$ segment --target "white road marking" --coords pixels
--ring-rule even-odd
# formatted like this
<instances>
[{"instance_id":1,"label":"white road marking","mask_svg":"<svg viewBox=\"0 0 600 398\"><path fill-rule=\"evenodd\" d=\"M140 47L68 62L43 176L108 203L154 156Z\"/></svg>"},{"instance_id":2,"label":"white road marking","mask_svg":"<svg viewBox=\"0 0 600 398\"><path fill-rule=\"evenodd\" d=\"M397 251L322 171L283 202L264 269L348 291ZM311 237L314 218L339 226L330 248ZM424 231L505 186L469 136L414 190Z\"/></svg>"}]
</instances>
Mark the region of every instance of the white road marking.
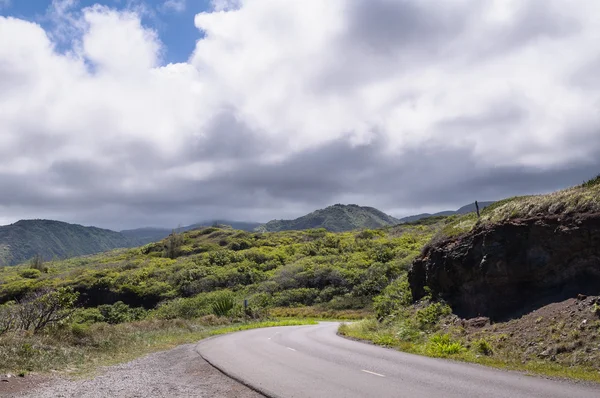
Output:
<instances>
[{"instance_id":1,"label":"white road marking","mask_svg":"<svg viewBox=\"0 0 600 398\"><path fill-rule=\"evenodd\" d=\"M363 370L361 371L367 373L381 377L385 377L384 375L373 372L367 370Z\"/></svg>"},{"instance_id":2,"label":"white road marking","mask_svg":"<svg viewBox=\"0 0 600 398\"><path fill-rule=\"evenodd\" d=\"M289 347L286 347L287 349L293 351L298 351L294 349Z\"/></svg>"}]
</instances>

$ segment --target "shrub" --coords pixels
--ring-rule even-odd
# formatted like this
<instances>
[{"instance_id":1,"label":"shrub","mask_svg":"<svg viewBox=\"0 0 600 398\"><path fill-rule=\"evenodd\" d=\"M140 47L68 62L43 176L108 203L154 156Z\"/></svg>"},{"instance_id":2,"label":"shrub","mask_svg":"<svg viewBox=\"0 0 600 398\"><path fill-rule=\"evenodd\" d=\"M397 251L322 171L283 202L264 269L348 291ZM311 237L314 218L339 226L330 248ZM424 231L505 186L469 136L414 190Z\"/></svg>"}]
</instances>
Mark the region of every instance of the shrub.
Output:
<instances>
[{"instance_id":1,"label":"shrub","mask_svg":"<svg viewBox=\"0 0 600 398\"><path fill-rule=\"evenodd\" d=\"M447 333L442 335L436 334L431 337L427 349L429 354L436 356L446 356L458 354L464 350L463 345L459 342L453 341Z\"/></svg>"},{"instance_id":2,"label":"shrub","mask_svg":"<svg viewBox=\"0 0 600 398\"><path fill-rule=\"evenodd\" d=\"M425 308L420 309L415 312L415 317L421 329L426 329L435 326L442 316L451 314L451 310L449 306L438 302L427 305Z\"/></svg>"},{"instance_id":3,"label":"shrub","mask_svg":"<svg viewBox=\"0 0 600 398\"><path fill-rule=\"evenodd\" d=\"M31 294L17 304L18 327L23 330L31 330L35 333L45 328L68 318L74 311L74 305L79 295L70 288L58 288L60 289L42 291Z\"/></svg>"},{"instance_id":4,"label":"shrub","mask_svg":"<svg viewBox=\"0 0 600 398\"><path fill-rule=\"evenodd\" d=\"M233 309L235 305L234 295L228 291L224 291L222 292L218 292L222 294L215 295L211 303L211 307L213 314L220 317L229 315L229 314Z\"/></svg>"},{"instance_id":5,"label":"shrub","mask_svg":"<svg viewBox=\"0 0 600 398\"><path fill-rule=\"evenodd\" d=\"M18 320L17 315L17 310L15 304L9 303L11 304L0 305L0 335L1 335L15 328Z\"/></svg>"},{"instance_id":6,"label":"shrub","mask_svg":"<svg viewBox=\"0 0 600 398\"><path fill-rule=\"evenodd\" d=\"M475 342L475 345L476 351L484 355L489 356L493 354L493 350L491 344L484 339L480 339Z\"/></svg>"},{"instance_id":7,"label":"shrub","mask_svg":"<svg viewBox=\"0 0 600 398\"><path fill-rule=\"evenodd\" d=\"M277 306L310 305L313 304L319 293L319 289L309 288L298 288L296 289L290 289L277 293L274 297L274 305Z\"/></svg>"},{"instance_id":8,"label":"shrub","mask_svg":"<svg viewBox=\"0 0 600 398\"><path fill-rule=\"evenodd\" d=\"M391 315L398 313L401 309L406 307L412 303L412 295L406 274L402 277L397 279L391 283L384 289L380 295L374 298L374 308L377 318L380 320Z\"/></svg>"},{"instance_id":9,"label":"shrub","mask_svg":"<svg viewBox=\"0 0 600 398\"><path fill-rule=\"evenodd\" d=\"M120 300L112 305L102 305L97 308L103 317L105 322L112 324L116 324L135 321L145 318L146 312L143 308L132 308Z\"/></svg>"},{"instance_id":10,"label":"shrub","mask_svg":"<svg viewBox=\"0 0 600 398\"><path fill-rule=\"evenodd\" d=\"M41 271L37 269L29 268L19 271L19 275L24 278L31 279L35 279L41 276Z\"/></svg>"}]
</instances>

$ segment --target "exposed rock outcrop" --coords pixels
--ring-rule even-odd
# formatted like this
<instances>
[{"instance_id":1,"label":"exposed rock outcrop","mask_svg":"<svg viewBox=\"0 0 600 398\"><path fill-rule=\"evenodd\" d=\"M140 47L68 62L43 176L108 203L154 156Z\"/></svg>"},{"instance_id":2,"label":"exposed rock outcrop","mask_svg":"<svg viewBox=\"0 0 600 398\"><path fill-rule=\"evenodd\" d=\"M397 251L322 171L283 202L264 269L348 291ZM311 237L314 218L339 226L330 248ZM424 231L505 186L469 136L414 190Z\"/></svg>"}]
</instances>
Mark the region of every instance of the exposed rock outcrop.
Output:
<instances>
[{"instance_id":1,"label":"exposed rock outcrop","mask_svg":"<svg viewBox=\"0 0 600 398\"><path fill-rule=\"evenodd\" d=\"M440 242L425 249L423 255L416 259L409 273L409 279L414 299L421 299L426 293L427 286L435 297L445 299L457 314L464 317L486 316L497 319L558 299L585 294L600 295L600 214L585 214L571 217L549 217L515 220L477 227L465 236Z\"/></svg>"}]
</instances>

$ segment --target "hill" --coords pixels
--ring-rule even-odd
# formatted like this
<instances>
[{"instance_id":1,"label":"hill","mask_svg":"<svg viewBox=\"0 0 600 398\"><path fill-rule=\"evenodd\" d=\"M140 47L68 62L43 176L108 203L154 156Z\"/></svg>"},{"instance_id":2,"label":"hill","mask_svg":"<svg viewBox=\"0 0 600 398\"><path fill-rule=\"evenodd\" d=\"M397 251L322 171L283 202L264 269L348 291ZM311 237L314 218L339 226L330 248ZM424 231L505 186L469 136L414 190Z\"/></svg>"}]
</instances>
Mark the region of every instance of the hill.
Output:
<instances>
[{"instance_id":1,"label":"hill","mask_svg":"<svg viewBox=\"0 0 600 398\"><path fill-rule=\"evenodd\" d=\"M210 220L193 224L188 226L170 229L168 228L159 228L147 227L120 231L120 233L132 239L136 240L141 244L145 244L158 241L163 239L170 235L173 230L180 232L184 232L215 225L224 225L231 226L233 229L247 231L253 231L262 224L255 222L245 222L226 220Z\"/></svg>"},{"instance_id":2,"label":"hill","mask_svg":"<svg viewBox=\"0 0 600 398\"><path fill-rule=\"evenodd\" d=\"M475 202L467 205L463 206L457 210L453 211L444 211L431 214L432 213L423 213L415 215L404 217L398 220L403 223L417 221L421 219L431 217L443 216L462 215L477 211L476 210ZM478 202L480 211L496 202L492 201L485 201L483 202Z\"/></svg>"},{"instance_id":3,"label":"hill","mask_svg":"<svg viewBox=\"0 0 600 398\"><path fill-rule=\"evenodd\" d=\"M399 220L380 211L371 207L362 207L354 204L348 205L337 204L323 209L318 210L294 220L273 220L259 227L257 230L264 232L272 232L292 230L302 230L318 228L324 228L329 231L334 232L341 232L364 228L376 228L398 224Z\"/></svg>"},{"instance_id":4,"label":"hill","mask_svg":"<svg viewBox=\"0 0 600 398\"><path fill-rule=\"evenodd\" d=\"M15 265L29 260L39 254L46 260L57 258L61 259L76 256L93 254L119 248L137 246L139 242L114 231L92 227L86 227L79 225L56 221L46 220L22 220L13 224L0 227L0 265Z\"/></svg>"}]
</instances>

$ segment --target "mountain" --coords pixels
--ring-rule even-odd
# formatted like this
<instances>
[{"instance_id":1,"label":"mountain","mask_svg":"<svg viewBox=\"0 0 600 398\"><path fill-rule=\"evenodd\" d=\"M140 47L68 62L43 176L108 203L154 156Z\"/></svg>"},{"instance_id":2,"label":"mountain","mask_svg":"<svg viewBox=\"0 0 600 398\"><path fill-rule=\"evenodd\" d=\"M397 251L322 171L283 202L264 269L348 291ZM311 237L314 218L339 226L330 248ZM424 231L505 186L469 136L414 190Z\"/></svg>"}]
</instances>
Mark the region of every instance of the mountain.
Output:
<instances>
[{"instance_id":1,"label":"mountain","mask_svg":"<svg viewBox=\"0 0 600 398\"><path fill-rule=\"evenodd\" d=\"M161 240L167 237L174 230L180 232L184 232L209 226L216 225L227 225L237 230L253 231L262 224L255 222L245 222L226 220L211 220L197 223L188 226L170 229L168 228L154 228L150 227L126 230L119 231L120 233L129 238L137 240L141 245Z\"/></svg>"},{"instance_id":2,"label":"mountain","mask_svg":"<svg viewBox=\"0 0 600 398\"><path fill-rule=\"evenodd\" d=\"M318 210L294 220L273 220L257 228L257 231L266 232L273 232L289 230L301 230L319 228L324 228L333 232L340 232L363 228L376 228L385 226L398 224L400 221L372 207L362 207L354 204L348 205L337 204L323 209Z\"/></svg>"},{"instance_id":3,"label":"mountain","mask_svg":"<svg viewBox=\"0 0 600 398\"><path fill-rule=\"evenodd\" d=\"M455 211L444 211L431 214L429 213L423 213L415 215L404 217L399 219L399 223L404 223L417 221L421 219L436 216L443 216L460 215L475 212L476 208L475 203L471 203L462 207ZM482 210L486 207L494 203L494 201L485 201L483 202L478 202L480 210Z\"/></svg>"},{"instance_id":4,"label":"mountain","mask_svg":"<svg viewBox=\"0 0 600 398\"><path fill-rule=\"evenodd\" d=\"M0 265L14 265L27 261L35 256L40 255L46 260L92 254L119 248L136 246L141 244L136 240L114 231L92 227L86 227L79 225L56 221L46 220L22 220L8 226L0 226Z\"/></svg>"}]
</instances>

